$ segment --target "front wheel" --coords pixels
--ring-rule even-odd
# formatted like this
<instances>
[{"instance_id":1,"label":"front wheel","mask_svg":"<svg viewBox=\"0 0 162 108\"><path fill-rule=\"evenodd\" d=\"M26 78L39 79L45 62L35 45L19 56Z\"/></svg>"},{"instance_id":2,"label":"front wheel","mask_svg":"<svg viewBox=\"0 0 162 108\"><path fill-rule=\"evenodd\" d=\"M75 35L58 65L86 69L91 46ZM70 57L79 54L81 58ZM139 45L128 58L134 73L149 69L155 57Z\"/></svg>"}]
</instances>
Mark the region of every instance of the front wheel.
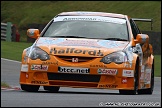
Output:
<instances>
[{"instance_id":1,"label":"front wheel","mask_svg":"<svg viewBox=\"0 0 162 108\"><path fill-rule=\"evenodd\" d=\"M21 89L25 91L32 92L37 92L38 91L40 86L36 85L29 85L21 84Z\"/></svg>"}]
</instances>

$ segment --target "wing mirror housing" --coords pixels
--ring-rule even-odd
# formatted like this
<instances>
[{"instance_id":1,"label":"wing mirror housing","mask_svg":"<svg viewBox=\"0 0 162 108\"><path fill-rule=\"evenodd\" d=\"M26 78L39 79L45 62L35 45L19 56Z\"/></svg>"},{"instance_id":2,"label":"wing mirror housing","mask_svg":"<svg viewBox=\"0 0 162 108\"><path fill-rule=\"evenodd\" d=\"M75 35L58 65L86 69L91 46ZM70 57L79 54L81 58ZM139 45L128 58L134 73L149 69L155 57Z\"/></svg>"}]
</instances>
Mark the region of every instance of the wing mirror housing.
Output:
<instances>
[{"instance_id":1,"label":"wing mirror housing","mask_svg":"<svg viewBox=\"0 0 162 108\"><path fill-rule=\"evenodd\" d=\"M27 35L28 37L37 39L40 35L39 33L39 29L28 29L27 31Z\"/></svg>"},{"instance_id":2,"label":"wing mirror housing","mask_svg":"<svg viewBox=\"0 0 162 108\"><path fill-rule=\"evenodd\" d=\"M142 43L140 44L144 43L148 43L149 41L149 36L146 34L137 34L135 41L135 43Z\"/></svg>"}]
</instances>

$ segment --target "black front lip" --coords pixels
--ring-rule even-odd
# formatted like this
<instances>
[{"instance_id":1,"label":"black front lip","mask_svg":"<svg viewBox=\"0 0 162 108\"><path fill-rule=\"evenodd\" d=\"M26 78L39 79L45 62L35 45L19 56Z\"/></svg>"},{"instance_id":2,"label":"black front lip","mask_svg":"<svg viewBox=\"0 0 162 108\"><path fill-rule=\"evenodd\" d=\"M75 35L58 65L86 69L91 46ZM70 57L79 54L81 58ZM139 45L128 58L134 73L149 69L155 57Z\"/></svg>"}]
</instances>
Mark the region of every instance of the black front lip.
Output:
<instances>
[{"instance_id":1,"label":"black front lip","mask_svg":"<svg viewBox=\"0 0 162 108\"><path fill-rule=\"evenodd\" d=\"M74 81L89 82L99 82L100 80L101 75L96 75L82 74L73 74L69 73L71 74L67 73L50 73L52 72L48 73L50 72L47 73L48 79L49 80L59 80L70 81Z\"/></svg>"}]
</instances>

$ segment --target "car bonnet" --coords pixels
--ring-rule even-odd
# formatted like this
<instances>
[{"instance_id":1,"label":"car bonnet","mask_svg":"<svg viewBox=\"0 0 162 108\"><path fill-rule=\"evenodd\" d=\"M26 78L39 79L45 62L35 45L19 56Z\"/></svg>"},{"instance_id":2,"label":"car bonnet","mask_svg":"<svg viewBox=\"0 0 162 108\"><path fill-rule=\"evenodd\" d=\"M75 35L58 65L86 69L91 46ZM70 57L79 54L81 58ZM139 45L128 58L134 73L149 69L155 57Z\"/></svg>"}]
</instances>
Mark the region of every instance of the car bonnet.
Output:
<instances>
[{"instance_id":1,"label":"car bonnet","mask_svg":"<svg viewBox=\"0 0 162 108\"><path fill-rule=\"evenodd\" d=\"M56 55L73 56L87 56L102 57L106 55L115 51L121 50L124 49L129 42L127 41L118 41L110 40L92 39L74 38L54 38L44 37L40 37L35 44L35 45L39 47L45 51L49 54Z\"/></svg>"}]
</instances>

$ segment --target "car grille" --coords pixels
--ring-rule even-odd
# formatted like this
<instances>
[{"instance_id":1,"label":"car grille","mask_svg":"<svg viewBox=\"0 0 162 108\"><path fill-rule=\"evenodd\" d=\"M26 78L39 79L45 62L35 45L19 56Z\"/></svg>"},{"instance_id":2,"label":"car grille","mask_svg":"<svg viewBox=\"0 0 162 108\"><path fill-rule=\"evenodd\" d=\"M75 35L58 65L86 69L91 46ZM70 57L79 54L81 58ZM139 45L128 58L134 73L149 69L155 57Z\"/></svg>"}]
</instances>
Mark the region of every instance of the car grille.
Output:
<instances>
[{"instance_id":1,"label":"car grille","mask_svg":"<svg viewBox=\"0 0 162 108\"><path fill-rule=\"evenodd\" d=\"M78 62L76 63L87 62L96 58L92 57L83 57L69 56L58 56L56 57L64 61L71 62L72 62L72 58L78 58Z\"/></svg>"},{"instance_id":2,"label":"car grille","mask_svg":"<svg viewBox=\"0 0 162 108\"><path fill-rule=\"evenodd\" d=\"M89 82L99 82L101 76L99 75L94 75L80 74L75 74L61 73L47 73L48 79L49 80L61 80L70 81L74 81Z\"/></svg>"}]
</instances>

